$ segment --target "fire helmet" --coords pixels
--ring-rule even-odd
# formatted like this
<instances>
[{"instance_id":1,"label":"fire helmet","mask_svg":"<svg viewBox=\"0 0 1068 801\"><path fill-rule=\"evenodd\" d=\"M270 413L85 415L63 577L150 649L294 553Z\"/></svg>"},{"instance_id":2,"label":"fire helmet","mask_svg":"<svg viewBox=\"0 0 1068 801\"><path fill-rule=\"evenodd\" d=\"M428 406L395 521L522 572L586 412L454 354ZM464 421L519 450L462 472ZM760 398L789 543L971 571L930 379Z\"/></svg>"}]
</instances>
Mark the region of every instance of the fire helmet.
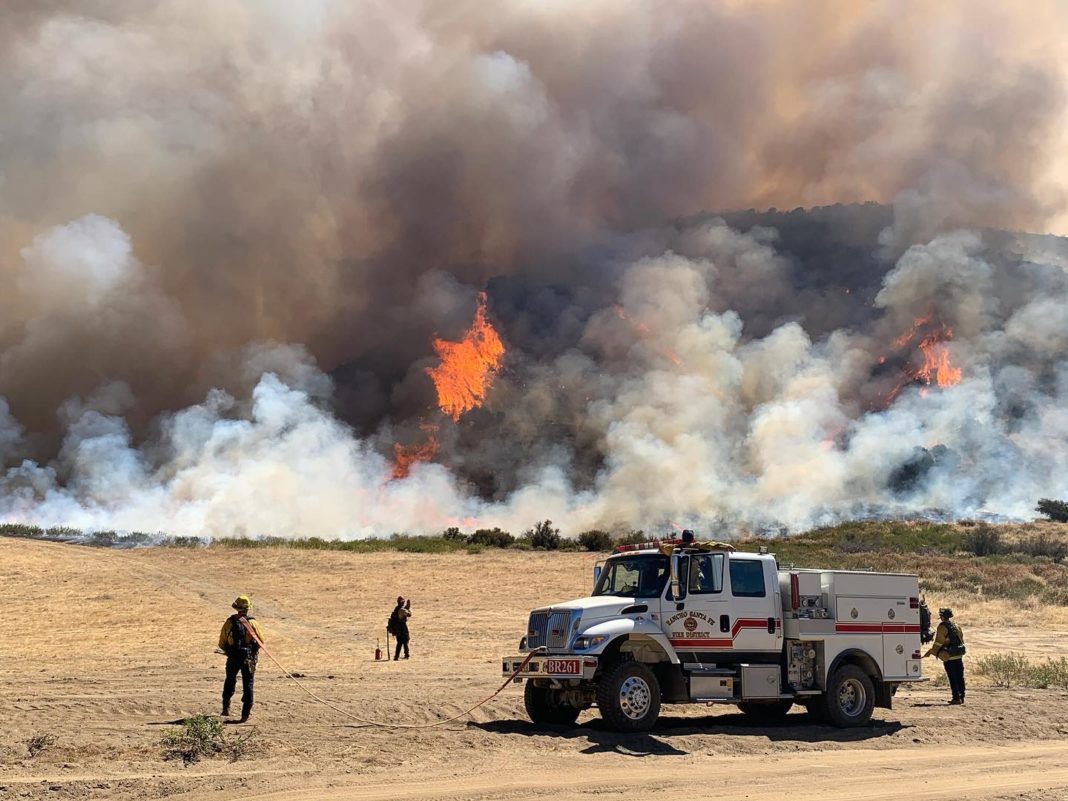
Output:
<instances>
[{"instance_id":1,"label":"fire helmet","mask_svg":"<svg viewBox=\"0 0 1068 801\"><path fill-rule=\"evenodd\" d=\"M233 602L232 607L233 608L240 611L247 611L251 609L251 603L250 598L246 595L241 595Z\"/></svg>"}]
</instances>

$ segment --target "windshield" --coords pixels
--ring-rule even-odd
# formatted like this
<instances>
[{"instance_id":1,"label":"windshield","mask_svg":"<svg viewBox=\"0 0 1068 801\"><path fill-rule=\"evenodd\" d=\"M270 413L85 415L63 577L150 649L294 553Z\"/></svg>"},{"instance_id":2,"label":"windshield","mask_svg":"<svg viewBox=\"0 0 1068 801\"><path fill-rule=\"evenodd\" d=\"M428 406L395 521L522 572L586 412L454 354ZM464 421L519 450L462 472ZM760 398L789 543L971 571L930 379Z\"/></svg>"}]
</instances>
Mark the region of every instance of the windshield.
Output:
<instances>
[{"instance_id":1,"label":"windshield","mask_svg":"<svg viewBox=\"0 0 1068 801\"><path fill-rule=\"evenodd\" d=\"M669 570L669 562L667 557L659 554L614 558L607 561L593 593L594 596L616 596L649 598L659 597L662 593L668 578Z\"/></svg>"}]
</instances>

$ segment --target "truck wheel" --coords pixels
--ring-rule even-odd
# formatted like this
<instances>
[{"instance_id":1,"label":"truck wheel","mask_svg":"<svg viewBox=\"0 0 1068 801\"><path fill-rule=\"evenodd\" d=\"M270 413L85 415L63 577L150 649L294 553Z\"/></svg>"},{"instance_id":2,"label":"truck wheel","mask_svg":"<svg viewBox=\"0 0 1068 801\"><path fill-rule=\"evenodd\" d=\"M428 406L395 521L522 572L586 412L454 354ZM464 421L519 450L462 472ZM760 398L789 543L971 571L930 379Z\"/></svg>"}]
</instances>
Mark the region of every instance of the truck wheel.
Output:
<instances>
[{"instance_id":1,"label":"truck wheel","mask_svg":"<svg viewBox=\"0 0 1068 801\"><path fill-rule=\"evenodd\" d=\"M539 687L531 681L527 681L524 692L524 700L527 713L531 721L536 724L574 725L581 710L561 702L559 698L560 692L549 687Z\"/></svg>"},{"instance_id":2,"label":"truck wheel","mask_svg":"<svg viewBox=\"0 0 1068 801\"><path fill-rule=\"evenodd\" d=\"M626 732L646 731L652 728L658 719L661 703L661 691L657 680L652 670L643 663L629 661L621 663L608 671L597 684L597 704L602 717L614 730Z\"/></svg>"},{"instance_id":3,"label":"truck wheel","mask_svg":"<svg viewBox=\"0 0 1068 801\"><path fill-rule=\"evenodd\" d=\"M754 723L773 723L782 721L793 706L793 702L788 700L766 703L752 702L742 703L738 705L740 711Z\"/></svg>"},{"instance_id":4,"label":"truck wheel","mask_svg":"<svg viewBox=\"0 0 1068 801\"><path fill-rule=\"evenodd\" d=\"M854 665L844 665L836 670L828 683L827 692L823 699L828 721L834 725L843 728L861 726L869 722L874 707L875 697L874 687L870 678L862 669Z\"/></svg>"}]
</instances>

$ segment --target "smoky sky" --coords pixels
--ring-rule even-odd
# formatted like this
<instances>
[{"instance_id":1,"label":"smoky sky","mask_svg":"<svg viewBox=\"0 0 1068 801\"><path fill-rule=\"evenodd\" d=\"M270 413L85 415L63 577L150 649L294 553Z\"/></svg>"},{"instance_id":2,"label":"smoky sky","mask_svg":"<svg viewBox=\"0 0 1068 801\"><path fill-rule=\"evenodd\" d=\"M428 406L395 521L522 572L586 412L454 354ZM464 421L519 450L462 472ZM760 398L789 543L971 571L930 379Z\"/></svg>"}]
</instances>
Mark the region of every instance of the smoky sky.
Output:
<instances>
[{"instance_id":1,"label":"smoky sky","mask_svg":"<svg viewBox=\"0 0 1068 801\"><path fill-rule=\"evenodd\" d=\"M722 328L699 333L730 353L737 380L715 388L742 404L726 417L753 427L750 448L771 424L752 411L782 394L769 354L834 352L849 368L834 392L844 420L876 410L891 378L857 366L933 306L977 352L1033 375L1034 391L995 391L991 404L1037 414L1035 391L1056 398L1061 374L1048 354L1064 334L1048 329L1038 298L1061 287L1056 245L1023 254L1011 231L1041 231L1066 208L1062 188L1052 179L1064 117L1064 11L1055 3L980 3L436 2L79 2L16 2L0 16L0 458L13 470L25 459L52 475L18 478L23 500L55 484L95 497L101 487L75 481L89 457L70 444L105 436L138 452L124 481L156 489L182 472L175 422L202 408L222 421L264 412L270 374L330 417L324 428L382 455L433 414L431 338L460 336L481 289L509 350L496 401L443 436L442 462L474 497L523 501L522 488L545 479L547 464L581 491L609 491L624 476L650 368L634 351L673 352L679 341L638 344L617 309L683 337L671 323L713 315ZM769 475L760 458L720 450L690 456L722 474Z\"/></svg>"}]
</instances>

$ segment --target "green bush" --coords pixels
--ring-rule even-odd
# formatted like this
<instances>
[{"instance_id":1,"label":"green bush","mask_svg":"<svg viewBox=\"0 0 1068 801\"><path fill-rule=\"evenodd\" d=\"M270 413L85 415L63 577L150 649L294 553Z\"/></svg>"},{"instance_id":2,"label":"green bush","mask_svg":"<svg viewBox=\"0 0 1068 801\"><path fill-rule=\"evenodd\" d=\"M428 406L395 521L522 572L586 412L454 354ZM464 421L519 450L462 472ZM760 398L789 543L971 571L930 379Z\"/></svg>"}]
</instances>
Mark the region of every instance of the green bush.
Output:
<instances>
[{"instance_id":1,"label":"green bush","mask_svg":"<svg viewBox=\"0 0 1068 801\"><path fill-rule=\"evenodd\" d=\"M1068 658L1062 656L1057 659L1048 658L1043 662L1032 662L1023 654L994 654L982 657L976 662L976 672L992 680L996 686L1007 687L1015 686L1042 689L1054 688L1061 689L1068 689Z\"/></svg>"},{"instance_id":2,"label":"green bush","mask_svg":"<svg viewBox=\"0 0 1068 801\"><path fill-rule=\"evenodd\" d=\"M1006 687L1026 685L1029 677L1030 665L1028 659L1022 654L1010 653L1006 654L992 654L980 657L977 661L975 668L977 673L991 679L996 686Z\"/></svg>"},{"instance_id":3,"label":"green bush","mask_svg":"<svg viewBox=\"0 0 1068 801\"><path fill-rule=\"evenodd\" d=\"M551 520L546 520L536 523L533 528L524 533L524 537L535 550L559 550L561 546L561 537L558 529L553 529Z\"/></svg>"},{"instance_id":4,"label":"green bush","mask_svg":"<svg viewBox=\"0 0 1068 801\"><path fill-rule=\"evenodd\" d=\"M651 540L653 538L647 535L643 530L638 529L624 532L617 536L615 540L615 545L631 545L643 543Z\"/></svg>"},{"instance_id":5,"label":"green bush","mask_svg":"<svg viewBox=\"0 0 1068 801\"><path fill-rule=\"evenodd\" d=\"M202 758L215 756L223 752L225 740L223 730L224 724L222 720L208 715L198 714L184 720L182 727L168 731L161 739L165 760L181 759L185 765L198 761Z\"/></svg>"},{"instance_id":6,"label":"green bush","mask_svg":"<svg viewBox=\"0 0 1068 801\"><path fill-rule=\"evenodd\" d=\"M492 529L478 529L468 538L468 542L473 545L480 545L488 547L506 548L512 545L515 541L515 536L496 527Z\"/></svg>"},{"instance_id":7,"label":"green bush","mask_svg":"<svg viewBox=\"0 0 1068 801\"><path fill-rule=\"evenodd\" d=\"M462 533L458 527L451 527L444 530L441 535L442 539L461 542L467 542L467 536Z\"/></svg>"},{"instance_id":8,"label":"green bush","mask_svg":"<svg viewBox=\"0 0 1068 801\"><path fill-rule=\"evenodd\" d=\"M583 532L577 538L578 545L584 550L593 552L594 551L603 552L612 550L614 544L611 535L607 532L595 529Z\"/></svg>"},{"instance_id":9,"label":"green bush","mask_svg":"<svg viewBox=\"0 0 1068 801\"><path fill-rule=\"evenodd\" d=\"M254 729L246 729L240 736L225 736L224 722L220 719L210 715L198 714L184 720L181 728L173 729L164 734L160 741L165 760L181 759L186 765L196 762L203 758L222 756L234 761L247 755L253 745L256 734Z\"/></svg>"},{"instance_id":10,"label":"green bush","mask_svg":"<svg viewBox=\"0 0 1068 801\"><path fill-rule=\"evenodd\" d=\"M1036 510L1049 519L1058 522L1068 522L1068 502L1049 499L1042 499L1037 502Z\"/></svg>"},{"instance_id":11,"label":"green bush","mask_svg":"<svg viewBox=\"0 0 1068 801\"><path fill-rule=\"evenodd\" d=\"M1047 557L1056 563L1061 562L1068 554L1068 544L1055 539L1043 532L1022 541L1016 550L1034 557Z\"/></svg>"},{"instance_id":12,"label":"green bush","mask_svg":"<svg viewBox=\"0 0 1068 801\"><path fill-rule=\"evenodd\" d=\"M1068 658L1062 656L1058 659L1048 658L1044 663L1036 664L1031 667L1028 686L1045 689L1049 688L1068 689Z\"/></svg>"},{"instance_id":13,"label":"green bush","mask_svg":"<svg viewBox=\"0 0 1068 801\"><path fill-rule=\"evenodd\" d=\"M986 523L980 523L964 537L964 544L966 548L977 556L988 556L997 554L1003 551L1000 531Z\"/></svg>"}]
</instances>

